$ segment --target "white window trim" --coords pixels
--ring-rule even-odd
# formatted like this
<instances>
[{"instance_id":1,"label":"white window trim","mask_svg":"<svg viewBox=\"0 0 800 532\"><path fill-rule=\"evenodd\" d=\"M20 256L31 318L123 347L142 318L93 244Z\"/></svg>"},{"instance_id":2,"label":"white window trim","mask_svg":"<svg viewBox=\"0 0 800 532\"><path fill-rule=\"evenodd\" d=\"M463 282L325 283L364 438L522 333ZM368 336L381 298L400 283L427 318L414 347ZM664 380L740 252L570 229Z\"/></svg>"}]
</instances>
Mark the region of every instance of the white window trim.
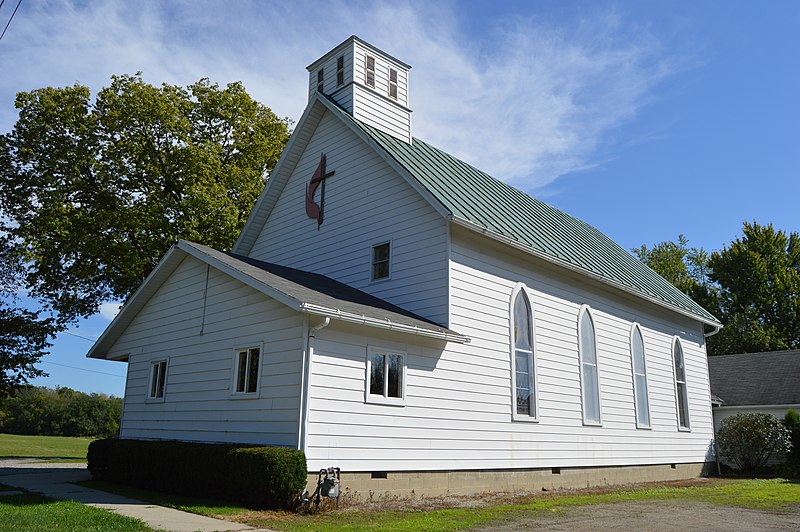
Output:
<instances>
[{"instance_id":1,"label":"white window trim","mask_svg":"<svg viewBox=\"0 0 800 532\"><path fill-rule=\"evenodd\" d=\"M635 331L638 331L642 339L642 343L644 347L644 336L641 327L637 322L633 322L630 331L629 343L631 363L634 407L635 421L637 429L652 430L652 420L650 410L650 399L649 394L650 388L648 380L647 363L647 350L645 346L643 356L644 376L647 387L646 399L648 404L646 405L647 413L648 425L640 425L638 412L639 406L637 401L638 393L637 395L636 373L633 348L634 336Z\"/></svg>"},{"instance_id":2,"label":"white window trim","mask_svg":"<svg viewBox=\"0 0 800 532\"><path fill-rule=\"evenodd\" d=\"M373 90L377 88L377 61L374 55L367 54L365 54L364 71L364 85L369 88L373 89ZM369 79L368 74L370 70L368 66L369 64L369 59L372 59L373 63L373 67L372 71L373 77L373 83L374 84L370 85L368 79Z\"/></svg>"},{"instance_id":3,"label":"white window trim","mask_svg":"<svg viewBox=\"0 0 800 532\"><path fill-rule=\"evenodd\" d=\"M517 283L512 290L509 306L510 317L509 342L511 366L511 408L513 421L534 422L539 422L539 386L538 382L536 334L532 293L524 283ZM527 299L530 310L531 336L531 347L533 351L529 355L529 362L531 369L530 381L533 391L533 413L528 415L518 413L516 402L516 353L514 333L515 329L515 320L514 306L517 296L520 292L524 293Z\"/></svg>"},{"instance_id":4,"label":"white window trim","mask_svg":"<svg viewBox=\"0 0 800 532\"><path fill-rule=\"evenodd\" d=\"M394 246L393 241L391 239L378 242L370 246L369 251L369 273L370 283L379 283L388 281L392 279L393 269L393 252ZM389 276L378 278L374 278L374 252L375 248L388 243L389 247L388 265L389 267Z\"/></svg>"},{"instance_id":5,"label":"white window trim","mask_svg":"<svg viewBox=\"0 0 800 532\"><path fill-rule=\"evenodd\" d=\"M255 399L260 397L263 382L264 354L263 343L256 343L233 348L232 362L230 397L234 399ZM245 391L241 392L236 391L238 372L238 356L241 351L248 351L251 349L259 349L259 366L258 370L256 392L249 392Z\"/></svg>"},{"instance_id":6,"label":"white window trim","mask_svg":"<svg viewBox=\"0 0 800 532\"><path fill-rule=\"evenodd\" d=\"M578 345L578 360L580 379L580 392L582 419L583 426L602 426L603 416L602 399L602 395L600 383L600 354L597 348L597 323L592 314L592 310L589 305L585 304L580 307L578 315L577 325ZM584 382L583 359L582 355L583 351L581 326L584 315L589 315L592 321L593 327L593 338L596 361L597 387L597 396L599 417L599 421L587 420L584 405L584 399L585 389Z\"/></svg>"},{"instance_id":7,"label":"white window trim","mask_svg":"<svg viewBox=\"0 0 800 532\"><path fill-rule=\"evenodd\" d=\"M365 402L367 403L397 406L405 406L407 379L407 363L408 357L407 352L400 350L368 345L367 349L365 371L365 378L364 382L365 386ZM370 393L371 364L371 359L373 354L393 354L402 356L402 367L401 376L402 382L400 398L381 396ZM385 372L384 381L384 390L388 384L388 372Z\"/></svg>"},{"instance_id":8,"label":"white window trim","mask_svg":"<svg viewBox=\"0 0 800 532\"><path fill-rule=\"evenodd\" d=\"M679 432L691 432L691 412L688 395L688 381L686 375L686 359L685 354L680 337L676 335L673 338L671 354L673 372L672 373L675 397L676 417L677 426ZM682 427L680 419L680 404L678 388L678 382L676 373L677 368L675 364L675 360L676 346L680 346L684 369L684 386L687 416L687 425Z\"/></svg>"},{"instance_id":9,"label":"white window trim","mask_svg":"<svg viewBox=\"0 0 800 532\"><path fill-rule=\"evenodd\" d=\"M163 403L167 394L167 381L169 364L168 362L168 358L160 358L149 361L150 364L148 376L147 387L146 402L155 403ZM161 397L151 395L154 375L161 363L164 363L164 389Z\"/></svg>"}]
</instances>

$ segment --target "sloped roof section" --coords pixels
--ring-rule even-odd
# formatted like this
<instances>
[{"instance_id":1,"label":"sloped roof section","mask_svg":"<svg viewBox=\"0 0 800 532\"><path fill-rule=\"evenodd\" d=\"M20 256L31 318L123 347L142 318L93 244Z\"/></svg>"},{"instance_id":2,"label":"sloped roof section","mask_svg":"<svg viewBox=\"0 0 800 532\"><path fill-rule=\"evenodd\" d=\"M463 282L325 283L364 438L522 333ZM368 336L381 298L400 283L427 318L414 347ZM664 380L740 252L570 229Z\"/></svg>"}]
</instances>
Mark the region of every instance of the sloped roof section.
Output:
<instances>
[{"instance_id":1,"label":"sloped roof section","mask_svg":"<svg viewBox=\"0 0 800 532\"><path fill-rule=\"evenodd\" d=\"M534 253L665 305L676 308L711 325L721 325L715 317L651 269L592 226L513 187L415 137L411 145L358 121L343 110L330 98L324 97L328 108L342 119L363 132L392 159L398 163L417 181L449 212L452 219L475 227L514 243Z\"/></svg>"},{"instance_id":2,"label":"sloped roof section","mask_svg":"<svg viewBox=\"0 0 800 532\"><path fill-rule=\"evenodd\" d=\"M186 241L180 241L171 248L153 271L126 303L86 356L92 358L107 359L114 344L140 311L187 256L191 256L261 292L296 311L362 325L461 343L469 343L469 338L386 301L322 275L277 265L230 253L224 252L199 244ZM119 361L127 357L117 357Z\"/></svg>"},{"instance_id":3,"label":"sloped roof section","mask_svg":"<svg viewBox=\"0 0 800 532\"><path fill-rule=\"evenodd\" d=\"M800 350L737 354L708 357L711 393L718 396L724 401L724 406L779 405L800 405Z\"/></svg>"}]
</instances>

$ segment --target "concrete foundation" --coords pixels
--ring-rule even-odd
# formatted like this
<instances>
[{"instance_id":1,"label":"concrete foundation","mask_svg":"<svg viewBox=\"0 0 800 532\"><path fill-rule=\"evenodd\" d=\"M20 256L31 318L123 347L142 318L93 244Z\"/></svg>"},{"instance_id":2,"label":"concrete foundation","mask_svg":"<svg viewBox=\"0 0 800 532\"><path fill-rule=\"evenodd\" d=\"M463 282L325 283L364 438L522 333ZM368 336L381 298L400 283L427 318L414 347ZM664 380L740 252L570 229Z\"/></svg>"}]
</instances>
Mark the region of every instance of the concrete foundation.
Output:
<instances>
[{"instance_id":1,"label":"concrete foundation","mask_svg":"<svg viewBox=\"0 0 800 532\"><path fill-rule=\"evenodd\" d=\"M600 486L696 478L710 472L713 463L691 463L687 464L669 464L574 468L556 468L500 470L416 471L380 472L341 472L341 492L358 498L391 497L404 498L441 496L446 495L470 495L489 492L533 491L582 488ZM308 492L314 493L319 473L310 472L308 476Z\"/></svg>"}]
</instances>

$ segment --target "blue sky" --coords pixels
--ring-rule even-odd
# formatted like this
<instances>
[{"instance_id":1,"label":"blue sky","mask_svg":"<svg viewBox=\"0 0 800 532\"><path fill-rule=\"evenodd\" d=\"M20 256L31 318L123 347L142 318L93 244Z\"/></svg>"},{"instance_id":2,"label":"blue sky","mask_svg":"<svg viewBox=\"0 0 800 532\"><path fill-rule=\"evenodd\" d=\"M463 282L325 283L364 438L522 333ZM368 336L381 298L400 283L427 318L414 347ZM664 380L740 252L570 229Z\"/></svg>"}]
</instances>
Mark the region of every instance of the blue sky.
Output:
<instances>
[{"instance_id":1,"label":"blue sky","mask_svg":"<svg viewBox=\"0 0 800 532\"><path fill-rule=\"evenodd\" d=\"M141 71L148 82L187 84L205 76L220 84L241 80L250 94L282 116L298 119L306 103L306 66L353 33L412 65L410 90L414 134L594 225L625 248L688 236L691 245L717 250L740 234L743 220L756 220L785 230L798 231L797 199L800 195L800 2L683 1L550 1L370 2L362 1L222 2L192 1L142 2L25 0L0 44L0 131L9 132L15 120L14 94L44 86L88 85L94 93L108 83L111 75ZM51 374L35 383L122 395L124 388L125 364L83 359L92 339L98 337L114 312L111 304L103 312L58 337L51 353L40 366ZM3 27L17 2L6 2L0 12Z\"/></svg>"}]
</instances>

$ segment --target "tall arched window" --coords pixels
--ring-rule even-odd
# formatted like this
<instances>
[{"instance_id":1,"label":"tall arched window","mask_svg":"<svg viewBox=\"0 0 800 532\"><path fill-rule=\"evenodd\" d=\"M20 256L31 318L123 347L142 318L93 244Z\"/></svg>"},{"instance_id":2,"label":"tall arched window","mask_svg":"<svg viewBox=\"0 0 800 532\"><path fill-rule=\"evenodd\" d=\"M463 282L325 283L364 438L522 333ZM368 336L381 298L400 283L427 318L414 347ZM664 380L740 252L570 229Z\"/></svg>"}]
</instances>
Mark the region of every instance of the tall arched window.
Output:
<instances>
[{"instance_id":1,"label":"tall arched window","mask_svg":"<svg viewBox=\"0 0 800 532\"><path fill-rule=\"evenodd\" d=\"M631 335L630 342L635 410L637 428L650 428L649 404L647 378L646 361L643 337L641 330L638 324L634 323L631 328Z\"/></svg>"},{"instance_id":2,"label":"tall arched window","mask_svg":"<svg viewBox=\"0 0 800 532\"><path fill-rule=\"evenodd\" d=\"M534 352L534 333L531 304L523 284L518 286L513 293L512 301L511 324L512 349L513 391L514 403L513 407L514 419L537 420L536 368Z\"/></svg>"},{"instance_id":3,"label":"tall arched window","mask_svg":"<svg viewBox=\"0 0 800 532\"><path fill-rule=\"evenodd\" d=\"M583 420L584 424L595 425L601 425L601 408L595 328L589 307L584 304L578 316L580 365L581 389Z\"/></svg>"},{"instance_id":4,"label":"tall arched window","mask_svg":"<svg viewBox=\"0 0 800 532\"><path fill-rule=\"evenodd\" d=\"M686 376L683 349L679 338L675 337L673 345L673 357L675 385L676 400L679 430L690 430L690 426L688 400Z\"/></svg>"}]
</instances>

